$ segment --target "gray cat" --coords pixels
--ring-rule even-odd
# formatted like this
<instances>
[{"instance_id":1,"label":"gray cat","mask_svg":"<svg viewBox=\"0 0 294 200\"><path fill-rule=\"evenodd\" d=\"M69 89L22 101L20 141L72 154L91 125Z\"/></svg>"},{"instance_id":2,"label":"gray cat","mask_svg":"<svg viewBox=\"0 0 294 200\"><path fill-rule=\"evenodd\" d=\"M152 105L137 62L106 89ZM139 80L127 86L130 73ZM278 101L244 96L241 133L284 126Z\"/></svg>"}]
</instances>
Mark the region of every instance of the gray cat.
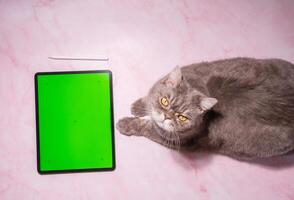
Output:
<instances>
[{"instance_id":1,"label":"gray cat","mask_svg":"<svg viewBox=\"0 0 294 200\"><path fill-rule=\"evenodd\" d=\"M122 134L129 135L144 136L167 147L184 151L211 151L223 154L239 159L264 158L285 154L294 150L294 65L284 60L275 59L234 58L210 62L205 62L174 69L171 73L159 80L150 90L149 94L145 97L141 98L132 104L131 111L134 117L127 117L120 119L116 126Z\"/></svg>"}]
</instances>

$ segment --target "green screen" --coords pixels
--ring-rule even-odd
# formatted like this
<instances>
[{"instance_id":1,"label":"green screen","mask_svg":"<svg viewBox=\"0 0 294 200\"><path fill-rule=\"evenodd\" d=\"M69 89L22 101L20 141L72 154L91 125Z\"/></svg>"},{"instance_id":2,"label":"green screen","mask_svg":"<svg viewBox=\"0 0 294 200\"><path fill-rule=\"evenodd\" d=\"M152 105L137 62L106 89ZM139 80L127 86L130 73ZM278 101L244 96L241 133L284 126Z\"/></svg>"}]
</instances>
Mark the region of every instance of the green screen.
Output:
<instances>
[{"instance_id":1,"label":"green screen","mask_svg":"<svg viewBox=\"0 0 294 200\"><path fill-rule=\"evenodd\" d=\"M38 150L38 170L40 173L54 171L77 171L114 168L113 128L112 113L111 75L108 70L103 72L63 73L37 73L35 77L36 85L37 116Z\"/></svg>"}]
</instances>

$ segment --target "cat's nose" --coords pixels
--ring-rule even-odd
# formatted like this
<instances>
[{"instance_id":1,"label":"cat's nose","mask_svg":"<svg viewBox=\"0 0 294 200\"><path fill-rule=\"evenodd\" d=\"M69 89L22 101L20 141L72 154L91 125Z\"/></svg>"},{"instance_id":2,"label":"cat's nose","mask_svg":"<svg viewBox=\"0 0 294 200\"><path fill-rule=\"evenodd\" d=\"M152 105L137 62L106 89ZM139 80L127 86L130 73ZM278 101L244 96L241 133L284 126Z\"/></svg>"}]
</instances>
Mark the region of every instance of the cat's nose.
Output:
<instances>
[{"instance_id":1,"label":"cat's nose","mask_svg":"<svg viewBox=\"0 0 294 200\"><path fill-rule=\"evenodd\" d=\"M171 119L169 120L173 119L167 114L164 114L165 119Z\"/></svg>"}]
</instances>

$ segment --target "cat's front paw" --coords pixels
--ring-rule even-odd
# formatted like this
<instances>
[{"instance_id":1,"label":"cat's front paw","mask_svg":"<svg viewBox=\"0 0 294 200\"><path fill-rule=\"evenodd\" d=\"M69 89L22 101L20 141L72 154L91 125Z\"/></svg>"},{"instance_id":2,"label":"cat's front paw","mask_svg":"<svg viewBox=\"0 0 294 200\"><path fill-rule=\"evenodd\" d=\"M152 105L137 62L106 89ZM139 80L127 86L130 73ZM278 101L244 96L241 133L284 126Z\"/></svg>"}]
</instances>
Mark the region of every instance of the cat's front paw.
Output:
<instances>
[{"instance_id":1,"label":"cat's front paw","mask_svg":"<svg viewBox=\"0 0 294 200\"><path fill-rule=\"evenodd\" d=\"M137 134L134 130L132 126L133 126L133 124L134 118L132 117L126 117L121 119L117 122L116 127L119 131L120 133L128 136L132 135L136 135Z\"/></svg>"}]
</instances>

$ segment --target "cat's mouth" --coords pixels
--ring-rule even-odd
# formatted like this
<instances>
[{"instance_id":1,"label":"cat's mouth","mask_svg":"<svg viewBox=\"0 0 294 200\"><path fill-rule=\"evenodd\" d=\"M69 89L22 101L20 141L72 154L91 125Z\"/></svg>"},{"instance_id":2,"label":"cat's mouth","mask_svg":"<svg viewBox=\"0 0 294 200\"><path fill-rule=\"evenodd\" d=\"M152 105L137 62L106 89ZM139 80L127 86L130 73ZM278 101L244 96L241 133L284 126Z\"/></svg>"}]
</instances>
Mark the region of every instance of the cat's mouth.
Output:
<instances>
[{"instance_id":1,"label":"cat's mouth","mask_svg":"<svg viewBox=\"0 0 294 200\"><path fill-rule=\"evenodd\" d=\"M168 119L165 119L164 115L163 113L159 113L155 111L152 111L152 113L151 117L156 123L159 127L165 130L170 132L174 131L174 126L172 120Z\"/></svg>"},{"instance_id":2,"label":"cat's mouth","mask_svg":"<svg viewBox=\"0 0 294 200\"><path fill-rule=\"evenodd\" d=\"M162 122L157 122L156 120L156 122L158 125L159 126L163 129L167 131L172 132L174 129L172 122L169 122L172 120L165 120Z\"/></svg>"}]
</instances>

